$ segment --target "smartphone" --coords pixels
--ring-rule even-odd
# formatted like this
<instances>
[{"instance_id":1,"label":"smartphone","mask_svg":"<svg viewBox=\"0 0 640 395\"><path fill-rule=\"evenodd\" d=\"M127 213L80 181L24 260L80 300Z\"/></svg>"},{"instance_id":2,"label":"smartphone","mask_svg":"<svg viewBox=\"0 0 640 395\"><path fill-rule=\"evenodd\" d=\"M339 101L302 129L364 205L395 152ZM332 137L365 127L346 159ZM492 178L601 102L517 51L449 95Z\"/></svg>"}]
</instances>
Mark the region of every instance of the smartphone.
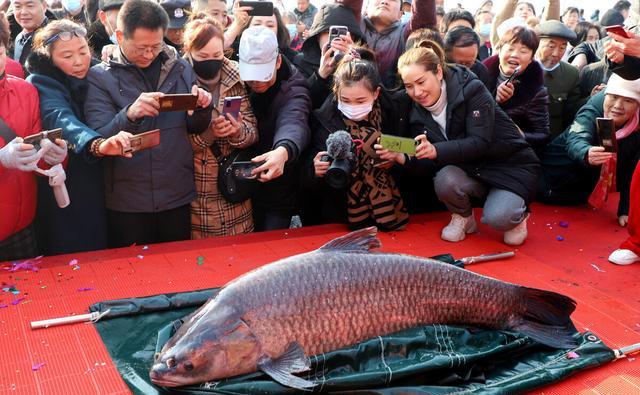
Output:
<instances>
[{"instance_id":1,"label":"smartphone","mask_svg":"<svg viewBox=\"0 0 640 395\"><path fill-rule=\"evenodd\" d=\"M519 75L521 68L520 66L517 66L513 73L508 77L505 83L509 83L513 82L515 78Z\"/></svg>"},{"instance_id":2,"label":"smartphone","mask_svg":"<svg viewBox=\"0 0 640 395\"><path fill-rule=\"evenodd\" d=\"M622 25L614 25L610 26L606 26L605 28L607 32L609 32L622 36L626 38L631 38L631 37Z\"/></svg>"},{"instance_id":3,"label":"smartphone","mask_svg":"<svg viewBox=\"0 0 640 395\"><path fill-rule=\"evenodd\" d=\"M606 152L617 152L617 141L615 136L614 123L611 118L605 118L597 117L596 122L599 144L604 147Z\"/></svg>"},{"instance_id":4,"label":"smartphone","mask_svg":"<svg viewBox=\"0 0 640 395\"><path fill-rule=\"evenodd\" d=\"M130 147L126 149L123 148L122 154L134 153L140 151L150 148L154 147L160 144L160 129L156 129L151 131L146 132L135 135L130 139Z\"/></svg>"},{"instance_id":5,"label":"smartphone","mask_svg":"<svg viewBox=\"0 0 640 395\"><path fill-rule=\"evenodd\" d=\"M182 111L186 111L195 110L197 105L197 96L189 93L187 94L165 94L163 97L159 98L160 108L159 112Z\"/></svg>"},{"instance_id":6,"label":"smartphone","mask_svg":"<svg viewBox=\"0 0 640 395\"><path fill-rule=\"evenodd\" d=\"M225 97L223 105L222 114L223 116L227 114L231 115L237 122L240 113L242 97L240 96L233 96L231 97Z\"/></svg>"},{"instance_id":7,"label":"smartphone","mask_svg":"<svg viewBox=\"0 0 640 395\"><path fill-rule=\"evenodd\" d=\"M252 174L253 170L263 165L266 162L260 162L242 161L238 161L231 164L232 174L236 179L255 179L259 176L256 174Z\"/></svg>"},{"instance_id":8,"label":"smartphone","mask_svg":"<svg viewBox=\"0 0 640 395\"><path fill-rule=\"evenodd\" d=\"M62 138L62 131L61 127L56 129L42 131L38 133L24 137L22 141L26 144L32 144L38 151L40 148L40 143L44 138L48 138L51 142L55 143L55 140Z\"/></svg>"},{"instance_id":9,"label":"smartphone","mask_svg":"<svg viewBox=\"0 0 640 395\"><path fill-rule=\"evenodd\" d=\"M253 8L248 13L249 16L273 16L273 3L269 1L239 1L239 7L249 6Z\"/></svg>"},{"instance_id":10,"label":"smartphone","mask_svg":"<svg viewBox=\"0 0 640 395\"><path fill-rule=\"evenodd\" d=\"M340 36L347 35L349 31L347 27L346 26L338 25L331 25L329 31L329 42L328 40L329 45L331 44L333 40L340 37ZM340 59L344 54L340 51L336 51L333 56L335 57L338 62Z\"/></svg>"},{"instance_id":11,"label":"smartphone","mask_svg":"<svg viewBox=\"0 0 640 395\"><path fill-rule=\"evenodd\" d=\"M393 135L381 134L379 143L384 148L390 151L408 154L409 155L415 155L417 142L416 140L409 138L401 137Z\"/></svg>"}]
</instances>

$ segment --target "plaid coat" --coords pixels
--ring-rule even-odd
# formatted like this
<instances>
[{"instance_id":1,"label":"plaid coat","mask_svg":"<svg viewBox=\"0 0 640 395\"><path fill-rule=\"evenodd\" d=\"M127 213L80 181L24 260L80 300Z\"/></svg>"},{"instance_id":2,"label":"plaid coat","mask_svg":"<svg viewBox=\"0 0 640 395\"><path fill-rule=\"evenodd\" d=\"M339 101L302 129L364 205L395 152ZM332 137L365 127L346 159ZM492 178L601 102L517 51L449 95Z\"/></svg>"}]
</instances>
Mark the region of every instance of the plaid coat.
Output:
<instances>
[{"instance_id":1,"label":"plaid coat","mask_svg":"<svg viewBox=\"0 0 640 395\"><path fill-rule=\"evenodd\" d=\"M224 58L220 74L219 86L209 86L203 81L198 82L210 90L220 89L218 102L213 110L212 119L217 118L221 112L225 97L236 96L241 96L242 127L239 134L231 137L220 138L212 137L211 128L201 135L190 135L194 156L194 167L196 187L196 198L191 204L191 235L192 239L248 233L253 231L253 225L251 199L241 203L230 203L220 194L217 183L218 173L218 160L210 148L213 143L219 146L221 154L226 156L237 148L246 148L257 142L258 137L255 118L244 85L239 76L239 71L237 63Z\"/></svg>"}]
</instances>

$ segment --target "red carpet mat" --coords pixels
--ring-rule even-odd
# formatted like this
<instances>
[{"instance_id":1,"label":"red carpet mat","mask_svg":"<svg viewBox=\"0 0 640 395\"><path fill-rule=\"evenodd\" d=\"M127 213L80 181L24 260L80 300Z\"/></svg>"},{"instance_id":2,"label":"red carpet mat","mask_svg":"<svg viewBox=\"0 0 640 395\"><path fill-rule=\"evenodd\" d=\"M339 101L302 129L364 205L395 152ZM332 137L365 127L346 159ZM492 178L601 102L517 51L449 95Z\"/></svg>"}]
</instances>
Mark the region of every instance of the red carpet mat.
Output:
<instances>
[{"instance_id":1,"label":"red carpet mat","mask_svg":"<svg viewBox=\"0 0 640 395\"><path fill-rule=\"evenodd\" d=\"M0 393L23 394L123 394L130 393L112 363L92 324L77 324L38 330L30 330L29 321L86 313L89 305L98 301L219 286L251 269L274 260L313 249L346 231L344 226L333 225L224 238L144 246L46 258L38 265L39 271L0 271L0 350ZM577 300L579 306L573 316L577 327L594 331L613 349L640 341L640 300L637 282L640 266L619 267L609 264L606 259L627 233L616 224L614 201L603 210L594 211L586 207L564 208L535 205L529 224L529 238L512 259L469 266L470 270L515 283L562 292ZM482 226L479 234L471 235L463 243L453 244L439 240L440 231L449 218L446 212L415 217L407 231L379 235L385 250L427 256L450 252L457 258L484 253L510 250L501 241L502 235ZM588 371L537 392L547 394L640 394L640 363L631 357Z\"/></svg>"}]
</instances>

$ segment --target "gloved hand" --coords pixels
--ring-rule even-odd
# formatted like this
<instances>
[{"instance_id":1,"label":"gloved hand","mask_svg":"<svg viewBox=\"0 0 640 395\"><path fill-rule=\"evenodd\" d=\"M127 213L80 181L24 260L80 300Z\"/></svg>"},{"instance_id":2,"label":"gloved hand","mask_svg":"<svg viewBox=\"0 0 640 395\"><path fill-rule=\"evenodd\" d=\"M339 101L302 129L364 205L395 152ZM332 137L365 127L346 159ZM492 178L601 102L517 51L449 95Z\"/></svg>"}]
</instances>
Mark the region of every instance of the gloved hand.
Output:
<instances>
[{"instance_id":1,"label":"gloved hand","mask_svg":"<svg viewBox=\"0 0 640 395\"><path fill-rule=\"evenodd\" d=\"M37 163L40 158L40 156L32 145L28 144L23 144L23 140L21 137L17 137L0 149L0 164L7 169L16 169L22 171L34 171L37 167Z\"/></svg>"},{"instance_id":2,"label":"gloved hand","mask_svg":"<svg viewBox=\"0 0 640 395\"><path fill-rule=\"evenodd\" d=\"M63 162L67 155L67 142L61 139L57 139L55 144L51 142L47 137L40 142L41 149L44 153L44 158L45 162L52 166Z\"/></svg>"}]
</instances>

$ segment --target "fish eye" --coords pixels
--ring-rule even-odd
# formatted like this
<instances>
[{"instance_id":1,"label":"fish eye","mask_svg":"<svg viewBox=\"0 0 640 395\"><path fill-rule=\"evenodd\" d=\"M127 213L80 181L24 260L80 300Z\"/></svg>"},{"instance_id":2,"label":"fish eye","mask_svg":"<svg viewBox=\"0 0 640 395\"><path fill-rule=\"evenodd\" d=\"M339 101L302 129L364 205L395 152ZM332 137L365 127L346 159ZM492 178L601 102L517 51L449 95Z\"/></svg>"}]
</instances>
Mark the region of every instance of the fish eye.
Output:
<instances>
[{"instance_id":1,"label":"fish eye","mask_svg":"<svg viewBox=\"0 0 640 395\"><path fill-rule=\"evenodd\" d=\"M158 352L157 351L154 355L154 360L156 360L157 361L160 357L160 353Z\"/></svg>"},{"instance_id":2,"label":"fish eye","mask_svg":"<svg viewBox=\"0 0 640 395\"><path fill-rule=\"evenodd\" d=\"M174 358L172 357L168 359L167 358L166 363L167 367L171 369L175 367L176 366L176 362Z\"/></svg>"},{"instance_id":3,"label":"fish eye","mask_svg":"<svg viewBox=\"0 0 640 395\"><path fill-rule=\"evenodd\" d=\"M189 361L185 361L183 365L185 370L188 371L192 371L194 367L192 363Z\"/></svg>"}]
</instances>

